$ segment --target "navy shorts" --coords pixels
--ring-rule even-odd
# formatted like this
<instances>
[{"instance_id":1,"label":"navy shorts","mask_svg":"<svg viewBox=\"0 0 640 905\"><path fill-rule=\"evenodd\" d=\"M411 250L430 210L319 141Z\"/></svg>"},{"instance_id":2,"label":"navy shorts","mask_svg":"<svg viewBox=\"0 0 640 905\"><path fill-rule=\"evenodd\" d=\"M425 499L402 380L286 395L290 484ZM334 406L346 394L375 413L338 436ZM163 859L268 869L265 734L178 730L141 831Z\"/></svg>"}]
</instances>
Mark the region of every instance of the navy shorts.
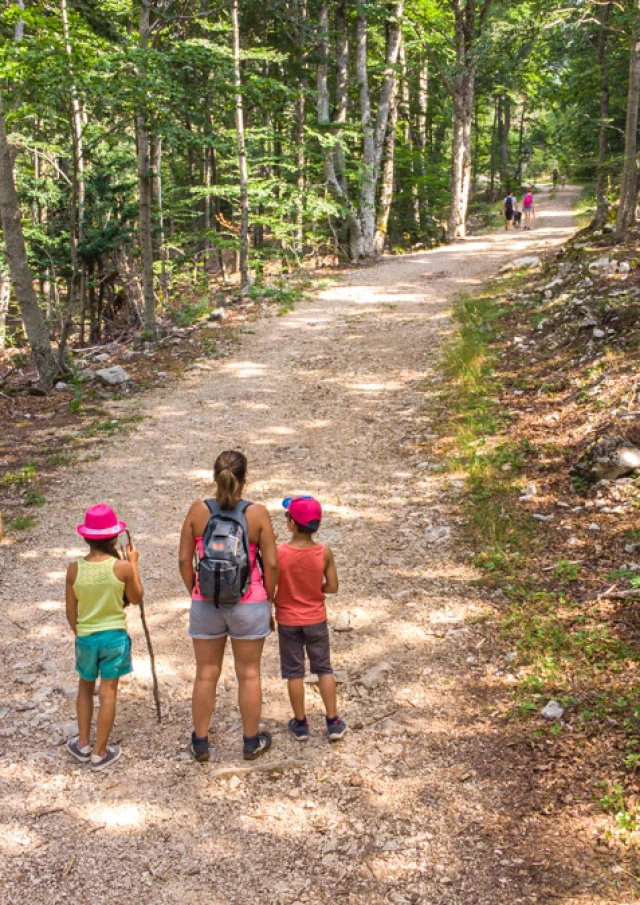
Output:
<instances>
[{"instance_id":1,"label":"navy shorts","mask_svg":"<svg viewBox=\"0 0 640 905\"><path fill-rule=\"evenodd\" d=\"M303 678L305 674L305 649L309 660L311 672L320 675L333 673L330 657L330 648L327 621L318 624L303 626L288 626L278 625L281 673L283 679Z\"/></svg>"}]
</instances>

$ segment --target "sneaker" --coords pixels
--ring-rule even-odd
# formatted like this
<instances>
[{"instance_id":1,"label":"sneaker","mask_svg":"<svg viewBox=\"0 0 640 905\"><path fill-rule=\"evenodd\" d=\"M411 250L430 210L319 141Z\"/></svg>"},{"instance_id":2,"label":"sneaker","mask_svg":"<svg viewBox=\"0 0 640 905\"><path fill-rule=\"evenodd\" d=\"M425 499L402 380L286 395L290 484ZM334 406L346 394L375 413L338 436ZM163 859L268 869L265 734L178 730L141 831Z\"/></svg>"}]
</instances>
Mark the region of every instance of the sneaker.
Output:
<instances>
[{"instance_id":1,"label":"sneaker","mask_svg":"<svg viewBox=\"0 0 640 905\"><path fill-rule=\"evenodd\" d=\"M79 737L74 737L67 742L66 746L67 750L74 758L80 762L85 763L91 759L92 745L80 746L79 741Z\"/></svg>"},{"instance_id":2,"label":"sneaker","mask_svg":"<svg viewBox=\"0 0 640 905\"><path fill-rule=\"evenodd\" d=\"M209 761L210 755L208 739L208 735L202 738L197 738L194 732L192 732L191 742L189 749L197 762L203 763Z\"/></svg>"},{"instance_id":3,"label":"sneaker","mask_svg":"<svg viewBox=\"0 0 640 905\"><path fill-rule=\"evenodd\" d=\"M309 725L306 716L303 721L299 721L294 717L288 722L288 729L298 741L306 741L309 737Z\"/></svg>"},{"instance_id":4,"label":"sneaker","mask_svg":"<svg viewBox=\"0 0 640 905\"><path fill-rule=\"evenodd\" d=\"M106 746L105 754L102 757L91 753L91 767L92 771L100 771L105 769L121 757L121 747L116 744Z\"/></svg>"},{"instance_id":5,"label":"sneaker","mask_svg":"<svg viewBox=\"0 0 640 905\"><path fill-rule=\"evenodd\" d=\"M342 739L347 730L347 726L345 722L337 717L331 720L327 719L327 733L330 741L336 741Z\"/></svg>"},{"instance_id":6,"label":"sneaker","mask_svg":"<svg viewBox=\"0 0 640 905\"><path fill-rule=\"evenodd\" d=\"M245 760L252 760L256 759L269 750L272 744L272 738L269 732L263 731L253 737L244 739L243 756Z\"/></svg>"}]
</instances>

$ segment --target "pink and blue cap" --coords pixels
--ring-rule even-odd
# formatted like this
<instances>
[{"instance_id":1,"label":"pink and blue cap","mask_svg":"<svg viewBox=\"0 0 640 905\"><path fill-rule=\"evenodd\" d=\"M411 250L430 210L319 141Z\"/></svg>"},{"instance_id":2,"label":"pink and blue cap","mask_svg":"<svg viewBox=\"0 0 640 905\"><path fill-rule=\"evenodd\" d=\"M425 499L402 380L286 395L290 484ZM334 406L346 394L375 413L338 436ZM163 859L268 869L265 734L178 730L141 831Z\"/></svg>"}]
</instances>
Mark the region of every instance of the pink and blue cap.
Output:
<instances>
[{"instance_id":1,"label":"pink and blue cap","mask_svg":"<svg viewBox=\"0 0 640 905\"><path fill-rule=\"evenodd\" d=\"M298 496L296 497L288 497L283 500L282 505L289 513L294 522L313 531L318 530L322 519L322 508L320 503L316 499L311 496Z\"/></svg>"}]
</instances>

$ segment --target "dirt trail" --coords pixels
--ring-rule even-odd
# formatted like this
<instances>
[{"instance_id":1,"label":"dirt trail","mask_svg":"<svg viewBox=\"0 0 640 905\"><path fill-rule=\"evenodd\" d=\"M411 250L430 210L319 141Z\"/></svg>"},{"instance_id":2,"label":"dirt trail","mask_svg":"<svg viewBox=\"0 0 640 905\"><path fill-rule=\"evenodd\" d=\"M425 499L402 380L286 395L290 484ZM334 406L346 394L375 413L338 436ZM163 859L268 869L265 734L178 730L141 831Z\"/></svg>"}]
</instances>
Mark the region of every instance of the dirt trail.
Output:
<instances>
[{"instance_id":1,"label":"dirt trail","mask_svg":"<svg viewBox=\"0 0 640 905\"><path fill-rule=\"evenodd\" d=\"M448 330L447 303L454 292L472 289L515 255L565 240L575 226L570 206L578 191L568 188L552 200L542 197L534 232L494 233L437 250L385 260L377 267L354 273L287 317L263 321L244 337L236 354L143 401L118 403L123 414L135 409L148 417L134 434L105 446L101 460L61 475L34 529L19 545L0 547L2 578L0 816L0 902L13 903L35 896L42 905L69 901L134 905L149 901L185 905L216 903L429 903L495 905L546 900L542 864L553 840L526 838L526 825L514 823L518 781L506 767L497 727L464 687L477 639L465 620L477 605L467 571L450 551L456 528L451 482L416 452L416 442L431 432L422 406L432 380L437 380L438 352ZM323 736L319 698L310 692L311 739L304 749L286 735L286 691L278 676L276 638L268 639L264 668L264 723L275 735L274 750L255 773L243 774L232 663L227 660L212 737L217 756L208 767L194 765L187 754L193 661L187 631L188 603L176 569L178 531L190 500L207 493L213 457L219 450L236 446L247 451L250 464L249 496L270 506L279 538L284 539L280 500L289 493L310 491L322 500L326 515L321 537L335 548L342 589L329 612L349 611L355 631L332 635L335 666L344 672L341 711L353 729L339 746L330 747ZM126 757L111 771L97 777L67 759L62 742L74 719L73 646L62 609L64 564L83 551L73 528L86 506L106 500L130 523L142 552L141 564L167 719L160 730L155 721L143 638L136 613L128 615L136 657L136 675L123 683L115 737L122 740ZM388 663L387 679L369 692L356 681L369 666ZM540 858L530 863L517 846L538 845Z\"/></svg>"}]
</instances>

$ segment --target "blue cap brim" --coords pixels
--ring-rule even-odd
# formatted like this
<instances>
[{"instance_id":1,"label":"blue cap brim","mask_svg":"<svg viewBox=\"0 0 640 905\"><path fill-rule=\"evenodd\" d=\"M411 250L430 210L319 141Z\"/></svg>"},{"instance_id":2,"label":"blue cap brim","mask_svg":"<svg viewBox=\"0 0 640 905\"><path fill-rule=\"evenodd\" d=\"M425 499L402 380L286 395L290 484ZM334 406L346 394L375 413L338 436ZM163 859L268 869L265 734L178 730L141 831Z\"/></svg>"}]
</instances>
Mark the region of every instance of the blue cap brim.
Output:
<instances>
[{"instance_id":1,"label":"blue cap brim","mask_svg":"<svg viewBox=\"0 0 640 905\"><path fill-rule=\"evenodd\" d=\"M292 501L296 499L313 499L312 495L300 495L292 497L287 497L282 501L282 505L284 509L289 509Z\"/></svg>"}]
</instances>

